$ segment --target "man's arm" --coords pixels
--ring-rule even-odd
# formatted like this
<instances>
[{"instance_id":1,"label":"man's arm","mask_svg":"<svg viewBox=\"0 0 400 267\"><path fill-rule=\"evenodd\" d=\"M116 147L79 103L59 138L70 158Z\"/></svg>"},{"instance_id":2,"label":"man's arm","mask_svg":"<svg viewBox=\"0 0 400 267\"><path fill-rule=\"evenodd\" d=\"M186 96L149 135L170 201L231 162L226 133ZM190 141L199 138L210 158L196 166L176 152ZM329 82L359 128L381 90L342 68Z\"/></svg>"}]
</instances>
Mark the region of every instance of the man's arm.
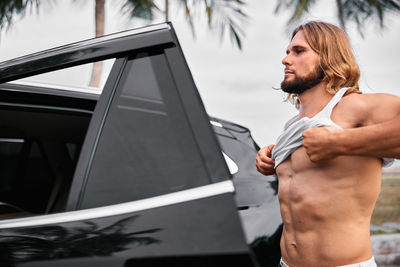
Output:
<instances>
[{"instance_id":1,"label":"man's arm","mask_svg":"<svg viewBox=\"0 0 400 267\"><path fill-rule=\"evenodd\" d=\"M303 146L309 156L311 161L316 162L331 159L341 155L366 156L377 157L400 158L400 128L399 101L377 97L382 103L376 104L369 107L371 111L371 117L376 118L372 124L360 127L341 130L334 127L324 127L309 129L303 132ZM388 120L385 120L388 116L392 118ZM382 104L387 106L380 108ZM383 119L385 122L378 122ZM380 111L382 113L377 115Z\"/></svg>"}]
</instances>

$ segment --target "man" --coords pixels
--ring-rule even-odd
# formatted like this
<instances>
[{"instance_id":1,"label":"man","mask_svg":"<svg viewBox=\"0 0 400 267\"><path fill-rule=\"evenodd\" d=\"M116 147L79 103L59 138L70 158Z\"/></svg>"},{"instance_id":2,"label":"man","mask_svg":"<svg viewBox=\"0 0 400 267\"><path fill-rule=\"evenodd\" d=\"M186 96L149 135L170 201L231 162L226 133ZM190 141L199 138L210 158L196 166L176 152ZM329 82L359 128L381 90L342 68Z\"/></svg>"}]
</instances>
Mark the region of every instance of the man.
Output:
<instances>
[{"instance_id":1,"label":"man","mask_svg":"<svg viewBox=\"0 0 400 267\"><path fill-rule=\"evenodd\" d=\"M278 193L281 213L284 225L281 240L282 266L376 266L372 253L369 231L371 215L380 190L382 164L388 160L384 157L397 158L400 154L400 98L385 94L361 94L358 87L359 71L346 35L340 28L325 22L310 22L298 27L294 32L285 57L282 62L285 67L285 74L281 87L295 103L299 110L299 114L288 122L283 133L274 145L267 146L259 151L256 161L257 170L265 175L277 174L279 181Z\"/></svg>"}]
</instances>

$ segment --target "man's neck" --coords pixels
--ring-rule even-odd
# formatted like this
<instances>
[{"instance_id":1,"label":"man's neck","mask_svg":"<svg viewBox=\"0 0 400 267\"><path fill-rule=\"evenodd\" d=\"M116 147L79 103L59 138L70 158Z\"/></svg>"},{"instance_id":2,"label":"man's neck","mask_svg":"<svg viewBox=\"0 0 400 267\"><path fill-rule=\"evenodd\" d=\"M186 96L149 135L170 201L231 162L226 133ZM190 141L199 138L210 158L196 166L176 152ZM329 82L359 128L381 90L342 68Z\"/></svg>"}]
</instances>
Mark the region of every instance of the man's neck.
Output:
<instances>
[{"instance_id":1,"label":"man's neck","mask_svg":"<svg viewBox=\"0 0 400 267\"><path fill-rule=\"evenodd\" d=\"M322 110L330 100L333 96L326 91L326 82L322 82L317 85L307 90L299 95L300 105L300 111L299 118L306 117L312 117Z\"/></svg>"}]
</instances>

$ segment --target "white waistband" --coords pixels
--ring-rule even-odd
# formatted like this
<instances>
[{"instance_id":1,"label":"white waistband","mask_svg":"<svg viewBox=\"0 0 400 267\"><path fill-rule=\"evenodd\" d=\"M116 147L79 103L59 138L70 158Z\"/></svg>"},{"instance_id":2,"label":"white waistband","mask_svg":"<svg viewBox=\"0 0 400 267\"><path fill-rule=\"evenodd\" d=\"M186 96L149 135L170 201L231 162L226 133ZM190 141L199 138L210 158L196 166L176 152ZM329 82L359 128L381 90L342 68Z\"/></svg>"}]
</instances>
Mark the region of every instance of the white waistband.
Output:
<instances>
[{"instance_id":1,"label":"white waistband","mask_svg":"<svg viewBox=\"0 0 400 267\"><path fill-rule=\"evenodd\" d=\"M377 265L375 261L373 255L369 260L354 264L345 265L337 266L338 267L377 267Z\"/></svg>"},{"instance_id":2,"label":"white waistband","mask_svg":"<svg viewBox=\"0 0 400 267\"><path fill-rule=\"evenodd\" d=\"M376 263L373 256L369 259L369 260L354 264L346 265L336 266L339 267L377 267ZM281 257L280 262L280 266L283 267L291 267L285 263Z\"/></svg>"}]
</instances>

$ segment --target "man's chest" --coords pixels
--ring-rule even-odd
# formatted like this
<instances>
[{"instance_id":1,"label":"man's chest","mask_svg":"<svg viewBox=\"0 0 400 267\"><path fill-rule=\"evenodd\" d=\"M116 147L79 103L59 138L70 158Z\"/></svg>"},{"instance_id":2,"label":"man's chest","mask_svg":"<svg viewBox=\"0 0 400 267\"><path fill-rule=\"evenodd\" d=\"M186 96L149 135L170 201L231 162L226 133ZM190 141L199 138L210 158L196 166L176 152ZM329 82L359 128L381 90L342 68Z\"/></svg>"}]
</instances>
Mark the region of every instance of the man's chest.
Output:
<instances>
[{"instance_id":1,"label":"man's chest","mask_svg":"<svg viewBox=\"0 0 400 267\"><path fill-rule=\"evenodd\" d=\"M331 176L337 176L337 173L341 171L348 173L351 173L354 166L352 164L353 160L352 157L344 157L346 156L337 157L331 160L323 161L315 163L311 161L304 147L300 146L284 161L279 165L276 171L279 178L288 177L295 177L300 175L307 174L307 176L311 174L318 176L330 177Z\"/></svg>"}]
</instances>

